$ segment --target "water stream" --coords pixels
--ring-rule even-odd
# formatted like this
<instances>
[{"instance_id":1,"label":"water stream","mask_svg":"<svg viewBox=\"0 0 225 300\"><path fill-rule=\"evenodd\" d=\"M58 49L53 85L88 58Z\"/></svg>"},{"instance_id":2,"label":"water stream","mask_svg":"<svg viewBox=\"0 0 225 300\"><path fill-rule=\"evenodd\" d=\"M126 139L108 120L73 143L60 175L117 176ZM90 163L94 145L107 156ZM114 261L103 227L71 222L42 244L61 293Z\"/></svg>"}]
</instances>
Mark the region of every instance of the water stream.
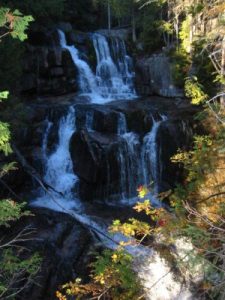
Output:
<instances>
[{"instance_id":1,"label":"water stream","mask_svg":"<svg viewBox=\"0 0 225 300\"><path fill-rule=\"evenodd\" d=\"M81 203L76 187L79 183L78 175L74 174L72 161L70 153L70 141L73 134L76 130L76 106L71 106L65 116L61 117L58 128L58 143L53 153L49 154L48 147L49 134L56 124L48 122L43 136L42 149L44 173L44 180L54 189L47 192L37 190L37 196L30 204L37 207L44 207L49 209L66 213L70 215L87 228L95 233L105 247L115 249L119 241L127 239L120 234L109 236L108 229L109 222L98 216L86 214L85 203ZM63 32L59 31L61 47L69 51L74 63L79 71L79 81L81 93L90 96L92 102L104 103L110 100L121 99L131 99L136 95L132 81L133 75L130 69L130 60L126 53L125 43L117 39L111 41L111 52L107 39L99 34L94 34L93 39L97 60L96 74L94 74L88 64L80 58L78 50L73 46L68 46ZM155 195L159 192L161 174L160 159L157 137L160 126L165 120L165 116L156 121L153 116L153 124L149 133L142 137L128 130L126 116L122 113L118 113L118 120L117 135L120 142L117 155L117 159L119 163L120 191L117 202L132 205L135 199L136 189L140 183L148 185L153 182L153 190L150 196L156 206L161 206ZM146 299L157 300L179 300L192 299L190 291L172 276L165 261L153 250L140 245L136 247L130 246L126 250L135 257L135 268L146 292ZM87 131L93 131L94 115L89 110L86 114L85 126ZM159 284L155 284L165 273L169 273Z\"/></svg>"},{"instance_id":2,"label":"water stream","mask_svg":"<svg viewBox=\"0 0 225 300\"><path fill-rule=\"evenodd\" d=\"M132 68L131 58L126 53L125 43L123 41L114 43L112 45L112 49L114 56L119 57L118 64L114 63L107 38L102 35L97 33L93 34L92 40L97 59L96 73L94 73L86 61L82 59L78 50L74 45L71 46L67 45L65 34L62 30L58 30L61 48L68 50L75 66L77 67L79 76L79 86L81 95L86 96L91 99L91 103L98 103L103 104L107 102L119 99L125 100L129 99L133 99L137 97L133 82L134 74Z\"/></svg>"}]
</instances>

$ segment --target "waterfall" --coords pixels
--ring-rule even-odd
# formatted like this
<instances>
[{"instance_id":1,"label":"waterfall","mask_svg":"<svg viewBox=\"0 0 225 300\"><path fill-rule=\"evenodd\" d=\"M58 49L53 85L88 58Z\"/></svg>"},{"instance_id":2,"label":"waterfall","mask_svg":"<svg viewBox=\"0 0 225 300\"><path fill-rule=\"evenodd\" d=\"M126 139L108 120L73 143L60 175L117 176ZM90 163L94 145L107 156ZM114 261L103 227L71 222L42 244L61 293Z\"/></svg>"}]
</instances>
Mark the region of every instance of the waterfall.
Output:
<instances>
[{"instance_id":1,"label":"waterfall","mask_svg":"<svg viewBox=\"0 0 225 300\"><path fill-rule=\"evenodd\" d=\"M50 130L53 125L53 123L51 122L48 121L50 120L46 120L47 124L46 129L43 136L42 150L42 154L44 162L46 162L48 157L47 152L48 144L47 146L48 142L48 138Z\"/></svg>"},{"instance_id":2,"label":"waterfall","mask_svg":"<svg viewBox=\"0 0 225 300\"><path fill-rule=\"evenodd\" d=\"M85 126L88 131L93 131L94 119L94 113L91 111L87 112L86 115Z\"/></svg>"},{"instance_id":3,"label":"waterfall","mask_svg":"<svg viewBox=\"0 0 225 300\"><path fill-rule=\"evenodd\" d=\"M103 102L104 100L99 93L97 85L95 76L86 61L85 61L80 58L79 51L74 47L76 46L71 46L67 45L66 37L64 32L60 30L58 30L59 37L60 41L60 45L63 49L67 49L69 52L73 61L75 66L78 68L79 78L79 85L82 95L89 95L89 96L93 101L94 102Z\"/></svg>"},{"instance_id":4,"label":"waterfall","mask_svg":"<svg viewBox=\"0 0 225 300\"><path fill-rule=\"evenodd\" d=\"M128 132L126 118L123 113L119 113L117 133L121 138L121 142L119 146L118 153L118 158L120 173L120 192L121 202L126 203L126 202L130 203L129 198L136 196L136 189L138 185L139 179L139 174L138 169L140 144L138 136L133 132Z\"/></svg>"},{"instance_id":5,"label":"waterfall","mask_svg":"<svg viewBox=\"0 0 225 300\"><path fill-rule=\"evenodd\" d=\"M72 162L69 150L69 145L72 134L76 130L75 125L75 109L71 106L67 114L67 115L62 117L59 123L58 137L59 141L56 149L49 157L46 152L48 136L50 129L53 125L48 125L45 133L43 139L43 155L45 162L45 173L44 178L45 182L55 190L55 192L53 191L49 192L49 194L43 193L31 204L34 206L42 206L47 207L51 209L57 210L61 210L59 206L69 209L72 207L79 207L80 203L76 198L75 202L73 195L72 190L75 184L78 180L77 176L74 174L73 169Z\"/></svg>"},{"instance_id":6,"label":"waterfall","mask_svg":"<svg viewBox=\"0 0 225 300\"><path fill-rule=\"evenodd\" d=\"M156 121L152 116L153 125L149 133L144 136L142 145L140 145L139 137L133 132L128 132L127 127L126 119L124 114L119 113L117 134L121 136L121 141L118 152L118 158L120 173L120 193L122 202L126 201L131 204L133 199L129 202L129 198L133 198L137 193L137 189L138 185L143 184L147 186L154 186L153 190L150 193L150 197L154 206L161 206L161 203L157 199L157 195L160 191L161 175L162 165L161 167L160 150L157 140L158 131L162 122L166 120L166 116L161 116L161 120Z\"/></svg>"},{"instance_id":7,"label":"waterfall","mask_svg":"<svg viewBox=\"0 0 225 300\"><path fill-rule=\"evenodd\" d=\"M112 43L112 51L117 62L114 62L110 51L110 47L106 37L97 33L93 34L93 44L95 49L97 60L96 74L94 74L86 61L80 58L79 50L72 46L67 45L65 34L62 30L58 30L59 38L61 47L68 50L75 66L77 67L79 76L79 84L81 95L88 96L91 100L91 102L103 104L109 101L120 99L132 99L137 97L134 87L133 81L134 73L132 70L131 58L127 55L124 41L118 42Z\"/></svg>"},{"instance_id":8,"label":"waterfall","mask_svg":"<svg viewBox=\"0 0 225 300\"><path fill-rule=\"evenodd\" d=\"M85 205L81 206L79 201L72 192L74 186L78 179L73 172L72 163L69 149L69 145L72 135L76 130L76 112L75 108L71 107L66 115L61 118L58 128L58 143L54 152L49 155L47 149L49 133L54 128L54 124L48 122L43 137L42 149L45 166L45 181L63 195L53 191L48 194L42 193L32 204L33 206L44 207L57 211L66 213L82 224L89 230L96 233L95 234L104 246L111 249L116 249L120 241L128 242L128 238L120 234L109 235L108 230L108 222L102 218L86 214L85 209ZM146 299L159 300L193 300L193 299L188 287L174 277L174 275L164 259L154 250L142 245L134 246L126 246L126 251L130 253L134 258L134 269L140 279ZM119 156L121 172L121 191L127 191L128 197L133 193L133 188L136 188L138 178L140 178L139 171L139 165L141 160L151 163L152 168L157 168L150 173L152 177L158 177L157 162L159 158L157 154L157 136L158 130L165 117L158 121L153 120L153 125L151 131L144 138L143 147L140 156L140 144L138 136L133 132L128 132L128 128L125 115L119 112L118 119L118 134L121 139L121 147L119 151ZM86 128L91 131L93 127L93 115L89 111L86 115ZM147 163L145 166L145 173L147 168ZM150 175L146 175L147 180Z\"/></svg>"},{"instance_id":9,"label":"waterfall","mask_svg":"<svg viewBox=\"0 0 225 300\"><path fill-rule=\"evenodd\" d=\"M130 56L127 55L126 46L124 40L119 38L113 37L115 38L111 38L111 43L112 55L113 59L117 66L120 73L121 74L126 85L130 86L130 88L134 93L133 81L135 74L133 70L133 62Z\"/></svg>"},{"instance_id":10,"label":"waterfall","mask_svg":"<svg viewBox=\"0 0 225 300\"><path fill-rule=\"evenodd\" d=\"M121 135L127 133L127 127L126 118L124 114L123 113L119 113L118 116L118 126L117 131L118 135Z\"/></svg>"},{"instance_id":11,"label":"waterfall","mask_svg":"<svg viewBox=\"0 0 225 300\"><path fill-rule=\"evenodd\" d=\"M97 82L101 95L105 98L110 100L121 99L131 99L136 97L133 82L133 72L130 71L131 67L130 60L126 53L125 46L125 42L118 43L119 39L114 38L112 45L112 51L114 55L115 63L112 57L109 44L105 36L95 33L93 36L93 44L95 49L97 60L96 74Z\"/></svg>"},{"instance_id":12,"label":"waterfall","mask_svg":"<svg viewBox=\"0 0 225 300\"><path fill-rule=\"evenodd\" d=\"M143 144L141 156L141 162L143 173L143 181L145 185L149 186L149 184L154 186L153 192L156 194L159 192L160 184L161 173L160 158L160 150L158 146L157 139L157 137L158 131L162 122L166 120L166 116L161 116L162 120L158 121L156 121L152 116L153 124L151 131L145 136L143 140Z\"/></svg>"},{"instance_id":13,"label":"waterfall","mask_svg":"<svg viewBox=\"0 0 225 300\"><path fill-rule=\"evenodd\" d=\"M46 208L66 213L82 224L90 231L94 232L104 246L111 249L115 249L120 241L128 241L122 234L109 235L108 230L109 221L102 217L96 217L96 210L91 210L93 204L81 204L78 196L74 191L78 178L74 172L69 147L71 138L76 129L76 109L71 107L65 116L60 119L58 130L58 142L53 153L48 153L48 141L50 133L54 128L55 124L48 122L43 137L42 149L44 168L44 181L53 188L48 193L37 191L38 195L32 202L33 206ZM96 74L93 73L87 62L81 59L78 50L73 46L67 45L65 34L59 30L61 47L68 50L79 72L79 83L81 94L89 96L92 102L101 103L118 99L133 99L136 95L133 84L132 62L126 52L124 41L112 37L110 41L100 34L93 34L93 44L96 52L97 60ZM137 201L130 198L137 195L136 189L140 183L148 185L153 182L154 189L150 196L153 205L162 205L154 196L160 191L161 177L161 170L160 151L157 139L160 127L165 118L163 115L159 121L152 118L153 124L151 130L143 139L134 132L129 131L129 127L126 121L126 115L118 112L118 124L115 139L118 143L117 158L111 165L106 161L108 175L116 162L119 166L119 191L120 203L131 205ZM152 249L140 245L135 247L127 245L126 250L134 256L134 268L140 278L146 293L146 299L159 300L178 300L191 299L191 293L180 281L174 278L170 268L157 252ZM89 111L83 120L87 131L94 131L94 118L93 111ZM110 174L107 178L110 187ZM186 130L185 123L182 130Z\"/></svg>"}]
</instances>

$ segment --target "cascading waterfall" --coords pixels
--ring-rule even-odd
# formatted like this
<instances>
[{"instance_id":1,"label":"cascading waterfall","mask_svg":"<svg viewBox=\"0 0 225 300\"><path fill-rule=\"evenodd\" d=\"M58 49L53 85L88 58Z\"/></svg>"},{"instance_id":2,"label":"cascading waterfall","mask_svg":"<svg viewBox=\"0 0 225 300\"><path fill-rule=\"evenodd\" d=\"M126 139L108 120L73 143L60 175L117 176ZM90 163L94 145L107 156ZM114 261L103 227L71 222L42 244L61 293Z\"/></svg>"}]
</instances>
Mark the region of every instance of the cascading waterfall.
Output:
<instances>
[{"instance_id":1,"label":"cascading waterfall","mask_svg":"<svg viewBox=\"0 0 225 300\"><path fill-rule=\"evenodd\" d=\"M156 121L153 116L152 118L153 124L151 130L143 139L142 145L140 144L139 137L133 132L128 132L125 115L121 113L119 113L117 134L121 137L122 141L119 148L118 154L118 158L120 169L120 196L123 203L126 199L128 204L132 204L131 198L137 194L136 188L140 185L152 186L154 187L151 192L152 203L157 206L161 206L161 203L157 199L157 195L160 189L161 173L161 169L160 150L157 141L157 137L160 126L167 118L165 116L161 116L161 120Z\"/></svg>"},{"instance_id":2,"label":"cascading waterfall","mask_svg":"<svg viewBox=\"0 0 225 300\"><path fill-rule=\"evenodd\" d=\"M138 136L132 132L128 132L127 127L126 119L125 114L119 113L118 122L118 127L117 132L121 138L121 142L118 151L118 160L120 168L120 192L121 202L126 202L130 203L129 199L135 195L137 186L139 181L139 174L138 170L139 170L138 164L139 160L139 154L140 144Z\"/></svg>"},{"instance_id":3,"label":"cascading waterfall","mask_svg":"<svg viewBox=\"0 0 225 300\"><path fill-rule=\"evenodd\" d=\"M70 139L73 133L76 129L75 124L75 109L71 106L67 115L61 118L59 125L58 137L59 139L58 145L55 151L49 156L47 154L47 144L49 131L53 124L49 124L43 138L43 146L42 144L44 162L46 163L45 168L45 173L44 178L45 182L55 190L55 192L53 191L49 192L49 194L43 193L31 204L34 206L43 206L52 209L61 211L60 205L66 209L75 208L73 207L80 208L80 203L78 199L74 200L72 190L75 184L78 180L77 176L74 174L73 169L71 158L69 150L69 145Z\"/></svg>"},{"instance_id":4,"label":"cascading waterfall","mask_svg":"<svg viewBox=\"0 0 225 300\"><path fill-rule=\"evenodd\" d=\"M120 73L121 74L126 85L130 86L131 90L135 93L133 85L133 80L135 76L135 74L133 70L133 62L130 56L127 55L126 46L124 40L120 38L115 37L110 39L111 45L111 47L112 57Z\"/></svg>"},{"instance_id":5,"label":"cascading waterfall","mask_svg":"<svg viewBox=\"0 0 225 300\"><path fill-rule=\"evenodd\" d=\"M111 249L115 249L121 241L128 242L127 238L121 234L117 234L109 236L108 231L108 224L104 219L85 214L85 206L80 206L79 200L73 195L72 190L77 181L77 177L73 172L72 164L69 149L69 145L72 134L76 129L75 125L76 111L72 106L66 116L62 117L59 124L58 133L58 144L55 151L49 155L47 153L47 146L49 133L55 124L49 122L44 135L42 148L43 152L43 160L46 165L44 179L50 185L59 192L50 191L49 194L41 194L32 204L33 206L46 207L53 210L66 213L81 223L89 230L94 231L104 246ZM165 261L153 250L140 245L138 246L127 246L126 249L134 258L134 268L140 279L146 294L145 298L151 300L192 300L192 296L189 290L175 279ZM128 173L132 176L134 176L138 166L134 166L134 160L138 161L136 148L139 143L135 134L127 131L126 117L120 114L118 124L118 134L121 135L122 141L125 145L123 154L124 158L121 162L121 168L125 170L126 177ZM152 144L146 140L146 147L153 149L155 146L157 128L159 128L160 121L154 123L152 130L150 133L154 138L147 135L149 140L154 142ZM86 123L87 129L92 129L92 114L87 113L86 118ZM120 180L126 185L128 184L133 185L131 177L127 177L125 183L125 179ZM62 193L61 197L58 192ZM158 287L160 281L160 288Z\"/></svg>"},{"instance_id":6,"label":"cascading waterfall","mask_svg":"<svg viewBox=\"0 0 225 300\"><path fill-rule=\"evenodd\" d=\"M93 103L98 103L102 104L117 99L132 99L137 97L134 87L133 80L134 74L132 71L132 67L131 58L126 54L125 43L122 41L113 46L113 51L114 55L120 58L117 66L114 62L112 58L108 41L104 36L97 33L93 34L93 43L97 58L96 74L93 73L88 63L80 58L79 51L73 46L68 46L64 31L58 30L59 38L61 47L68 50L74 63L78 70L79 76L79 85L81 94L89 97Z\"/></svg>"},{"instance_id":7,"label":"cascading waterfall","mask_svg":"<svg viewBox=\"0 0 225 300\"><path fill-rule=\"evenodd\" d=\"M66 37L64 32L60 30L58 30L59 37L60 41L60 45L63 49L67 49L70 53L71 57L79 72L79 86L82 94L85 95L89 95L89 96L93 101L102 103L104 100L99 93L97 85L95 76L86 61L82 60L79 55L79 51L74 47L76 46L71 46L67 45Z\"/></svg>"},{"instance_id":8,"label":"cascading waterfall","mask_svg":"<svg viewBox=\"0 0 225 300\"><path fill-rule=\"evenodd\" d=\"M112 44L113 53L116 58L117 64L113 61L113 59L110 51L110 47L106 37L96 32L93 36L93 43L95 50L97 58L97 62L96 73L97 82L101 95L106 99L112 100L119 99L131 99L137 96L136 95L133 83L133 72L130 71L131 67L130 60L129 60L124 48L125 46L124 42L118 43L116 38L115 40L116 42Z\"/></svg>"},{"instance_id":9,"label":"cascading waterfall","mask_svg":"<svg viewBox=\"0 0 225 300\"><path fill-rule=\"evenodd\" d=\"M154 186L153 191L155 195L159 192L160 182L161 173L160 170L161 170L160 165L160 152L158 148L157 137L158 131L162 122L166 120L166 116L161 116L162 120L158 121L156 121L152 116L153 124L151 131L144 137L142 150L141 157L141 162L143 173L143 183L148 186Z\"/></svg>"},{"instance_id":10,"label":"cascading waterfall","mask_svg":"<svg viewBox=\"0 0 225 300\"><path fill-rule=\"evenodd\" d=\"M117 133L118 135L122 135L126 133L127 133L127 124L125 115L123 113L119 113L118 116L118 120Z\"/></svg>"},{"instance_id":11,"label":"cascading waterfall","mask_svg":"<svg viewBox=\"0 0 225 300\"><path fill-rule=\"evenodd\" d=\"M53 124L51 121L50 123L48 119L47 121L46 119L47 125L45 132L43 136L42 151L42 153L43 159L46 163L48 158L47 151L48 146L47 148L47 146L49 133L51 128L53 125Z\"/></svg>"},{"instance_id":12,"label":"cascading waterfall","mask_svg":"<svg viewBox=\"0 0 225 300\"><path fill-rule=\"evenodd\" d=\"M90 111L86 113L86 115L85 126L88 131L93 131L94 116L93 112Z\"/></svg>"},{"instance_id":13,"label":"cascading waterfall","mask_svg":"<svg viewBox=\"0 0 225 300\"><path fill-rule=\"evenodd\" d=\"M109 224L103 218L87 215L87 206L80 203L79 197L72 191L79 179L74 173L69 148L70 140L76 129L76 109L72 106L66 115L61 118L58 128L58 145L52 154L48 155L48 140L50 132L54 127L53 123L48 122L43 137L42 151L45 168L44 180L52 189L47 193L38 191L38 197L32 202L32 206L45 207L56 211L65 212L81 223L89 230L94 231L105 247L115 249L120 241L128 241L121 233L110 237L107 229ZM126 53L125 43L121 40L112 38L110 46L108 40L100 34L94 34L93 39L97 60L96 77L86 62L80 58L78 50L73 46L68 46L63 32L59 31L61 47L68 50L79 72L79 81L81 93L90 97L93 102L103 103L117 99L133 99L136 95L133 85L133 78L131 62ZM118 112L118 126L117 131L118 137L121 141L118 148L118 159L120 171L120 192L121 202L132 204L129 198L136 194L136 187L142 183L149 185L151 181L155 184L151 197L155 205L160 205L154 197L160 190L160 156L157 141L157 137L161 123L166 119L163 115L158 122L153 117L153 125L150 132L144 137L142 144L138 135L133 132L129 132L125 115ZM153 250L140 245L135 247L129 246L125 249L134 256L135 269L139 276L146 292L146 299L157 300L179 300L192 299L191 294L188 289L175 279L165 261ZM94 115L90 110L86 115L85 126L88 131L93 131ZM160 289L158 284L160 281Z\"/></svg>"}]
</instances>

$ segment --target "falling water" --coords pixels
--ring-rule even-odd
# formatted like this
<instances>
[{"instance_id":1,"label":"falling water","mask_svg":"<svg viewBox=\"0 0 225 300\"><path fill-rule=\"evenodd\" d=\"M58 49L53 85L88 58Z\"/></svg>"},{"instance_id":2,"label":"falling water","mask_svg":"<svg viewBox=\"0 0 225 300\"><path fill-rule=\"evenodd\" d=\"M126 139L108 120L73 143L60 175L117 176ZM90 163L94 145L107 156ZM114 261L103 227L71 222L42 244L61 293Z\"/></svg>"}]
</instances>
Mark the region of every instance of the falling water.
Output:
<instances>
[{"instance_id":1,"label":"falling water","mask_svg":"<svg viewBox=\"0 0 225 300\"><path fill-rule=\"evenodd\" d=\"M44 150L43 154L46 160L44 180L49 186L54 189L47 194L42 192L42 194L34 201L32 205L37 206L42 206L57 210L60 210L59 206L61 205L65 208L77 207L81 206L78 200L75 201L73 195L72 190L75 184L78 180L77 176L74 174L73 169L72 162L69 150L69 145L72 134L76 130L75 125L75 110L72 106L69 110L67 115L61 118L59 125L58 137L59 139L58 145L54 153L49 156L48 157L46 152L49 129L49 125L43 139L43 144L42 149Z\"/></svg>"},{"instance_id":2,"label":"falling water","mask_svg":"<svg viewBox=\"0 0 225 300\"><path fill-rule=\"evenodd\" d=\"M165 116L162 116L162 120L158 121L156 121L152 116L153 124L151 131L145 136L143 140L143 144L141 156L141 162L143 173L143 180L145 185L149 186L149 184L154 186L154 194L157 194L159 192L160 184L161 171L160 162L160 150L158 146L157 139L158 131L162 122L167 119L166 118Z\"/></svg>"},{"instance_id":3,"label":"falling water","mask_svg":"<svg viewBox=\"0 0 225 300\"><path fill-rule=\"evenodd\" d=\"M53 123L51 122L48 121L50 120L46 120L47 124L47 126L43 136L42 151L43 158L44 162L46 162L48 157L47 153L48 143L48 138L51 127L52 129Z\"/></svg>"},{"instance_id":4,"label":"falling water","mask_svg":"<svg viewBox=\"0 0 225 300\"><path fill-rule=\"evenodd\" d=\"M127 133L127 127L126 118L124 114L123 113L119 113L118 116L118 122L117 131L118 135L122 135L126 133Z\"/></svg>"},{"instance_id":5,"label":"falling water","mask_svg":"<svg viewBox=\"0 0 225 300\"><path fill-rule=\"evenodd\" d=\"M114 55L118 58L117 65L113 60L110 50L109 44L105 36L95 33L93 36L93 42L97 58L96 76L98 87L102 96L106 99L112 100L113 99L131 99L136 97L133 82L133 72L130 71L130 66L128 57L125 52L125 46L124 42L118 43L112 43L112 47Z\"/></svg>"},{"instance_id":6,"label":"falling water","mask_svg":"<svg viewBox=\"0 0 225 300\"><path fill-rule=\"evenodd\" d=\"M65 34L62 30L58 30L61 48L68 50L70 52L72 59L78 70L79 76L79 85L81 94L89 97L93 103L98 103L102 104L117 99L132 99L137 97L134 87L133 80L134 74L132 71L132 67L131 58L126 53L125 43L122 40L120 43L112 44L114 56L118 57L118 64L115 63L112 58L108 41L105 36L95 33L93 36L93 42L97 58L96 74L93 73L88 63L80 58L79 52L73 45L71 46L67 45Z\"/></svg>"},{"instance_id":7,"label":"falling water","mask_svg":"<svg viewBox=\"0 0 225 300\"><path fill-rule=\"evenodd\" d=\"M94 115L93 111L88 111L86 114L85 126L88 131L93 131L94 119Z\"/></svg>"},{"instance_id":8,"label":"falling water","mask_svg":"<svg viewBox=\"0 0 225 300\"><path fill-rule=\"evenodd\" d=\"M131 197L135 196L137 187L139 180L139 169L138 165L139 161L139 156L140 144L138 136L133 132L128 132L126 119L125 114L119 113L118 118L118 125L117 132L121 138L121 142L119 146L117 160L118 158L120 173L120 197L122 202L127 201L128 203Z\"/></svg>"},{"instance_id":9,"label":"falling water","mask_svg":"<svg viewBox=\"0 0 225 300\"><path fill-rule=\"evenodd\" d=\"M104 219L93 217L85 213L85 205L81 206L80 202L73 191L74 187L78 181L78 177L74 174L72 162L69 149L70 140L73 134L76 130L76 114L75 109L71 107L66 116L62 117L59 124L58 135L58 144L54 152L49 155L47 149L49 133L55 125L48 123L43 139L42 149L45 166L45 172L44 179L47 184L53 188L49 193L43 192L33 201L32 205L42 207L46 207L50 209L67 213L83 224L88 229L96 233L104 246L110 248L114 249L121 240L127 240L121 234L110 236L107 231L108 225ZM63 32L59 31L60 40L61 46L69 51L73 60L79 71L79 80L81 92L90 96L93 102L103 103L113 99L129 99L134 97L135 93L132 84L132 74L130 70L130 63L129 58L125 53L124 44L118 40L111 41L112 47L111 53L107 39L99 34L94 34L93 41L95 48L98 62L95 76L86 62L80 59L78 50L73 46L68 46ZM143 183L148 184L152 181L154 182L154 193L158 193L160 182L160 162L159 151L157 143L157 137L160 126L164 120L163 116L160 121L153 120L153 125L151 131L144 137L143 141L142 150L139 138L134 132L129 132L127 127L125 114L120 113L118 119L118 126L117 133L121 141L118 152L118 159L120 167L120 187L122 199L125 200L134 194L138 183L141 177L145 178ZM140 245L137 247L128 246L127 251L135 256L136 264L136 270L140 278L146 292L146 299L153 299L178 300L191 299L190 293L179 281L174 279L170 270L165 261L154 251ZM93 116L91 113L86 115L86 121L85 125L88 130L93 130ZM159 279L163 276L163 282ZM157 283L160 282L160 289ZM117 64L115 62L117 56Z\"/></svg>"},{"instance_id":10,"label":"falling water","mask_svg":"<svg viewBox=\"0 0 225 300\"><path fill-rule=\"evenodd\" d=\"M114 37L110 39L111 45L112 58L117 66L118 69L123 78L124 83L129 86L131 90L135 93L133 85L133 80L135 76L135 74L133 70L133 62L130 56L127 55L126 47L125 43L123 39Z\"/></svg>"},{"instance_id":11,"label":"falling water","mask_svg":"<svg viewBox=\"0 0 225 300\"><path fill-rule=\"evenodd\" d=\"M78 68L79 74L79 86L82 94L85 95L89 95L90 98L96 102L104 103L104 100L99 93L97 85L95 76L86 61L82 60L79 55L79 51L74 47L76 46L71 46L67 45L66 37L64 32L60 30L58 30L59 37L60 41L60 44L63 49L67 49L70 53L73 61L77 68Z\"/></svg>"}]
</instances>

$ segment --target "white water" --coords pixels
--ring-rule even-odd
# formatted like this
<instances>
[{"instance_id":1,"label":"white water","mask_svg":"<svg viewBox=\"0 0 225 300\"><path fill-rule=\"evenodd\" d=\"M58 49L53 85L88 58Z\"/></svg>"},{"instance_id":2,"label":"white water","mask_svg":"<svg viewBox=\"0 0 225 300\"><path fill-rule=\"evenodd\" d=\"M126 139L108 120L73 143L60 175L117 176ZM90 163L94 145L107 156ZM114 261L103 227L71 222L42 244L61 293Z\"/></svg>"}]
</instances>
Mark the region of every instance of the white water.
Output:
<instances>
[{"instance_id":1,"label":"white water","mask_svg":"<svg viewBox=\"0 0 225 300\"><path fill-rule=\"evenodd\" d=\"M85 213L85 207L80 205L80 202L72 192L74 186L77 181L77 177L73 172L72 163L69 150L69 145L71 137L76 128L75 124L76 118L76 113L75 109L71 107L66 116L61 118L58 131L58 145L55 151L50 155L47 154L47 147L49 132L53 128L53 124L49 123L43 138L43 156L46 166L44 180L56 190L62 193L61 197L58 193L51 190L46 194L42 193L32 204L33 206L44 207L57 211L63 212L68 214L92 231L97 235L103 245L108 248L115 249L120 241L127 241L128 239L121 234L108 235L108 225L105 220L98 217L90 216ZM140 245L135 247L131 246L126 247L127 252L134 256L134 269L137 273L140 279L146 294L146 299L153 300L190 300L192 297L188 289L185 287L176 279L164 260L153 250ZM135 149L137 141L134 133L127 133L127 128L125 120L121 115L121 129L117 132L121 132L124 140L127 144L129 155L127 155L132 157L131 153L135 153ZM92 118L90 114L85 121L88 128L92 127ZM124 168L130 165L126 162ZM127 172L133 173L132 168Z\"/></svg>"},{"instance_id":2,"label":"white water","mask_svg":"<svg viewBox=\"0 0 225 300\"><path fill-rule=\"evenodd\" d=\"M56 149L52 154L48 155L47 147L49 134L54 125L49 123L43 138L43 143L42 147L43 155L43 160L45 164L45 173L44 180L58 192L51 190L47 194L43 192L32 203L33 206L44 207L69 214L97 235L105 247L115 249L121 240L126 241L128 240L120 234L109 236L107 229L108 225L103 219L87 215L76 194L73 191L74 187L78 180L77 176L73 172L73 168L69 148L70 139L75 131L76 112L74 108L71 108L66 116L61 119L59 124L58 139L58 144ZM65 35L59 31L61 46L69 51L73 60L79 71L81 92L90 96L93 102L103 103L115 99L128 99L134 95L129 79L130 74L128 67L123 61L119 61L119 66L115 64L111 56L110 50L106 40L97 34L94 38L97 56L98 56L97 79L86 62L79 58L79 53L75 47L66 45ZM125 190L129 197L133 192L133 188L136 188L140 172L142 173L147 185L154 180L154 193L158 191L160 173L157 140L157 136L160 125L163 120L159 121L153 120L153 126L150 133L145 136L142 149L141 158L137 148L140 147L140 142L136 134L132 132L128 132L125 116L120 113L117 132L121 137L123 144L119 152L119 156L121 172L121 193L123 200L127 201L127 195L123 194ZM140 278L146 293L146 299L153 300L186 300L193 299L188 289L182 285L170 270L165 261L154 250L141 246L136 247L128 246L127 251L133 255L135 259L134 267L137 273ZM93 129L93 116L91 113L86 115L86 127L89 131ZM115 58L116 54L121 47L118 42L114 44L113 49ZM141 165L141 171L138 165Z\"/></svg>"},{"instance_id":3,"label":"white water","mask_svg":"<svg viewBox=\"0 0 225 300\"><path fill-rule=\"evenodd\" d=\"M144 137L142 151L141 155L143 175L144 184L148 186L154 186L153 190L154 194L158 194L161 176L160 167L160 152L158 147L157 138L158 131L162 122L166 120L166 116L162 116L162 120L158 121L156 121L152 116L153 124L151 131Z\"/></svg>"},{"instance_id":4,"label":"white water","mask_svg":"<svg viewBox=\"0 0 225 300\"><path fill-rule=\"evenodd\" d=\"M58 30L59 37L60 41L60 45L63 49L67 49L70 53L70 54L75 66L78 68L79 76L79 85L81 92L82 95L87 95L93 101L91 102L100 103L104 103L104 100L100 94L98 89L96 80L95 76L86 61L82 60L79 55L79 51L74 47L76 46L71 46L67 45L66 37L64 32L60 30Z\"/></svg>"},{"instance_id":5,"label":"white water","mask_svg":"<svg viewBox=\"0 0 225 300\"><path fill-rule=\"evenodd\" d=\"M78 199L74 200L72 190L75 184L78 180L77 176L74 174L73 169L72 162L69 150L69 143L72 135L76 129L75 124L75 110L72 106L68 112L66 116L61 118L59 125L58 137L59 141L56 149L49 157L46 152L48 137L50 126L48 126L45 134L44 135L42 148L44 161L46 162L44 180L49 186L53 187L56 192L51 191L47 194L43 192L41 194L31 205L36 206L46 207L57 211L61 211L60 205L66 209L74 208L79 208L81 204Z\"/></svg>"},{"instance_id":6,"label":"white water","mask_svg":"<svg viewBox=\"0 0 225 300\"><path fill-rule=\"evenodd\" d=\"M160 157L160 150L157 141L157 137L160 126L167 118L165 116L161 116L161 120L157 121L152 117L153 124L149 133L144 136L142 146L140 142L138 135L133 132L128 132L125 114L119 113L117 134L121 136L122 141L119 148L118 154L118 158L120 169L120 191L121 203L125 204L132 205L137 201L137 189L139 185L144 185L152 187L151 191L148 196L154 206L158 207L162 206L161 202L156 198L159 191L161 178L161 169L162 169Z\"/></svg>"},{"instance_id":7,"label":"white water","mask_svg":"<svg viewBox=\"0 0 225 300\"><path fill-rule=\"evenodd\" d=\"M93 36L93 43L95 50L97 59L96 76L98 86L101 94L104 98L109 100L122 99L131 99L137 96L134 89L133 82L133 74L130 70L128 57L125 52L125 46L124 42L119 44L118 42L112 43L112 50L117 59L116 58L117 65L113 60L110 50L109 44L106 38L102 34L95 33ZM116 38L114 41L118 41Z\"/></svg>"},{"instance_id":8,"label":"white water","mask_svg":"<svg viewBox=\"0 0 225 300\"><path fill-rule=\"evenodd\" d=\"M44 161L47 162L48 155L47 154L47 148L48 138L50 130L53 125L53 123L52 123L47 120L45 121L47 121L47 125L43 138L42 149L42 153Z\"/></svg>"},{"instance_id":9,"label":"white water","mask_svg":"<svg viewBox=\"0 0 225 300\"><path fill-rule=\"evenodd\" d=\"M133 83L133 73L129 70L131 69L130 64L131 59L126 55L124 61L120 60L119 65L119 69L112 59L108 42L105 37L99 34L93 34L93 42L97 58L96 74L93 73L87 62L80 58L79 51L73 45L71 46L67 45L65 34L62 30L58 30L61 48L68 50L74 63L78 70L79 76L79 84L81 95L87 96L91 101L93 103L103 104L110 101L120 99L132 99L137 97ZM125 50L125 45L123 41L122 46L123 48L122 54Z\"/></svg>"}]
</instances>

